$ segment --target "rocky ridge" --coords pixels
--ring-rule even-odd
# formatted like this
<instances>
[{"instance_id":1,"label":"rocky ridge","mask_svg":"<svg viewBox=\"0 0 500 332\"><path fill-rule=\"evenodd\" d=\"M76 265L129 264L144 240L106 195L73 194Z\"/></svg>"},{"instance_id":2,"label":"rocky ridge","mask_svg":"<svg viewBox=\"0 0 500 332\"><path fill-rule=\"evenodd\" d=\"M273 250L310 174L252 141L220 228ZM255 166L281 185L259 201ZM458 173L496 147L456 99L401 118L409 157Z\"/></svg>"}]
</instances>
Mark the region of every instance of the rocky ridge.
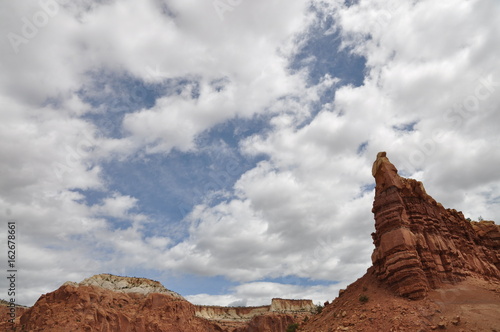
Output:
<instances>
[{"instance_id":1,"label":"rocky ridge","mask_svg":"<svg viewBox=\"0 0 500 332\"><path fill-rule=\"evenodd\" d=\"M184 298L179 294L165 288L160 282L144 278L116 276L111 274L100 274L88 278L79 283L68 281L63 285L82 286L95 286L117 292L130 293L137 293L145 295L152 293L156 293L167 294L175 298L184 300Z\"/></svg>"},{"instance_id":2,"label":"rocky ridge","mask_svg":"<svg viewBox=\"0 0 500 332\"><path fill-rule=\"evenodd\" d=\"M180 295L165 288L159 282L143 278L120 277L108 274L101 274L86 279L79 283L67 282L55 291L41 296L34 306L19 314L16 325L20 331L89 331L116 332L120 331L151 332L167 331L172 332L208 332L212 331L229 332L248 332L252 331L281 332L290 324L311 314L315 307L310 300L297 300L273 299L271 305L259 307L218 307L193 305ZM0 322L0 330L8 327L4 322Z\"/></svg>"}]
</instances>

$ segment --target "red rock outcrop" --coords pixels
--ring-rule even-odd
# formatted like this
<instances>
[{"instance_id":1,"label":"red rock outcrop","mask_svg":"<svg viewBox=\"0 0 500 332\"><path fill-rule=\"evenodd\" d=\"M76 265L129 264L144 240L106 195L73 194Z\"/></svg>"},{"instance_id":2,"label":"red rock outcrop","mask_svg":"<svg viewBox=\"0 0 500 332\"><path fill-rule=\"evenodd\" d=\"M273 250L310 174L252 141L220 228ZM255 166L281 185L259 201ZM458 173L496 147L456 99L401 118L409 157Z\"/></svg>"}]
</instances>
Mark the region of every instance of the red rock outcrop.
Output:
<instances>
[{"instance_id":1,"label":"red rock outcrop","mask_svg":"<svg viewBox=\"0 0 500 332\"><path fill-rule=\"evenodd\" d=\"M229 331L236 332L249 332L253 331L272 332L280 332L286 330L286 327L298 320L302 320L306 317L310 316L316 311L316 307L311 300L305 299L290 299L272 298L271 305L254 307L235 307L213 306L195 305L195 316L217 322L218 325Z\"/></svg>"},{"instance_id":2,"label":"red rock outcrop","mask_svg":"<svg viewBox=\"0 0 500 332\"><path fill-rule=\"evenodd\" d=\"M480 239L482 244L489 249L493 250L500 251L500 225L496 225L493 221L489 221L483 220L484 221L474 222L476 221L471 222L473 228L476 233Z\"/></svg>"},{"instance_id":3,"label":"red rock outcrop","mask_svg":"<svg viewBox=\"0 0 500 332\"><path fill-rule=\"evenodd\" d=\"M375 246L372 259L376 274L380 280L386 283L396 294L414 299L424 298L429 289L437 288L444 283L455 283L470 275L500 279L500 238L499 227L493 223L478 223L474 225L463 217L462 213L452 209L446 209L427 194L422 183L413 179L407 179L399 176L395 167L388 159L385 152L380 152L373 166L372 173L376 181L376 190L373 208L376 232L372 234Z\"/></svg>"},{"instance_id":4,"label":"red rock outcrop","mask_svg":"<svg viewBox=\"0 0 500 332\"><path fill-rule=\"evenodd\" d=\"M251 319L247 326L237 329L233 332L282 332L286 331L287 327L296 322L296 318L291 314L287 314L267 313L268 314L258 315Z\"/></svg>"},{"instance_id":5,"label":"red rock outcrop","mask_svg":"<svg viewBox=\"0 0 500 332\"><path fill-rule=\"evenodd\" d=\"M0 299L0 317L3 317L0 321L0 331L11 331L13 327L19 325L20 317L24 312L28 310L28 307L23 306Z\"/></svg>"},{"instance_id":6,"label":"red rock outcrop","mask_svg":"<svg viewBox=\"0 0 500 332\"><path fill-rule=\"evenodd\" d=\"M15 326L23 331L82 331L119 332L123 331L140 332L157 332L161 331L176 332L206 332L210 331L233 332L248 332L252 331L273 332L282 332L290 324L300 317L310 316L315 307L311 300L295 300L273 299L271 305L258 307L225 307L193 305L178 294L163 287L159 282L143 278L120 277L108 274L100 274L84 280L80 283L68 282L55 291L41 296L34 306L28 309L18 311L18 317ZM8 327L5 322L0 322L0 331Z\"/></svg>"},{"instance_id":7,"label":"red rock outcrop","mask_svg":"<svg viewBox=\"0 0 500 332\"><path fill-rule=\"evenodd\" d=\"M335 331L358 331L369 332L392 331L411 331L426 332L442 329L452 332L475 331L500 331L500 226L491 221L472 222L465 219L461 212L445 208L427 194L421 182L399 176L395 167L387 158L385 152L380 152L373 166L373 174L376 184L373 208L376 232L372 234L375 246L372 258L373 266L368 269L365 275L340 292L336 298L317 315L302 323L298 330L302 332Z\"/></svg>"},{"instance_id":8,"label":"red rock outcrop","mask_svg":"<svg viewBox=\"0 0 500 332\"><path fill-rule=\"evenodd\" d=\"M21 316L20 323L22 330L33 331L99 331L103 332L132 331L138 332L155 331L190 331L194 332L217 331L223 331L218 325L195 316L194 305L183 299L168 294L156 293L143 294L135 292L126 293L114 291L97 286L90 286L65 284L55 291L44 295L38 300L34 306Z\"/></svg>"}]
</instances>

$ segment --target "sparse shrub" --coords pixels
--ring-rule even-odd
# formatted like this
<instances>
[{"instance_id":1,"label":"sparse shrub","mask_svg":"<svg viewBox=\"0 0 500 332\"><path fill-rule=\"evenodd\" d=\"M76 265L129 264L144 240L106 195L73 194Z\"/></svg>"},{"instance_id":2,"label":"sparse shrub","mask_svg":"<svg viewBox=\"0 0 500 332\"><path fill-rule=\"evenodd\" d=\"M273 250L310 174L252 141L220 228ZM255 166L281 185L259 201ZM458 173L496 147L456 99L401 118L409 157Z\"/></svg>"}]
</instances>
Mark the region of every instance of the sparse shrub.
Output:
<instances>
[{"instance_id":1,"label":"sparse shrub","mask_svg":"<svg viewBox=\"0 0 500 332\"><path fill-rule=\"evenodd\" d=\"M291 324L287 327L286 332L294 332L298 329L299 325L298 323L295 323Z\"/></svg>"},{"instance_id":2,"label":"sparse shrub","mask_svg":"<svg viewBox=\"0 0 500 332\"><path fill-rule=\"evenodd\" d=\"M366 286L363 286L363 290L365 293L368 289Z\"/></svg>"},{"instance_id":3,"label":"sparse shrub","mask_svg":"<svg viewBox=\"0 0 500 332\"><path fill-rule=\"evenodd\" d=\"M359 297L359 301L363 303L365 303L369 301L369 297L367 295L361 294Z\"/></svg>"},{"instance_id":4,"label":"sparse shrub","mask_svg":"<svg viewBox=\"0 0 500 332\"><path fill-rule=\"evenodd\" d=\"M319 314L322 312L322 311L324 307L324 306L320 304L322 303L317 303L319 304L316 306L316 312L314 313Z\"/></svg>"},{"instance_id":5,"label":"sparse shrub","mask_svg":"<svg viewBox=\"0 0 500 332\"><path fill-rule=\"evenodd\" d=\"M308 315L307 317L306 315L303 320L304 323L308 321L309 319Z\"/></svg>"}]
</instances>

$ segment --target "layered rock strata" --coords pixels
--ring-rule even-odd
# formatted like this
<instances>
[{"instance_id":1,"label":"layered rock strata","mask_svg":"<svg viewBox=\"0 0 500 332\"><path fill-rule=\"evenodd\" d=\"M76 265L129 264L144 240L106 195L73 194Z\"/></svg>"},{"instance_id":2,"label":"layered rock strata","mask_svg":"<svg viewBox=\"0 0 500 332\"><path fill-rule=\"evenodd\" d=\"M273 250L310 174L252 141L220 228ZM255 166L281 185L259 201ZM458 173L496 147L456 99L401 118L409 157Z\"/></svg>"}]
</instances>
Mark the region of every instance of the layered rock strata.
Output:
<instances>
[{"instance_id":1,"label":"layered rock strata","mask_svg":"<svg viewBox=\"0 0 500 332\"><path fill-rule=\"evenodd\" d=\"M372 234L376 249L371 256L375 272L379 279L389 285L396 294L414 299L420 299L426 296L429 289L438 287L444 283L455 283L470 275L476 275L486 278L500 279L500 227L491 222L472 223L465 219L462 213L452 209L446 209L427 194L422 183L413 179L407 179L399 176L396 168L388 159L385 152L380 152L373 166L372 172L376 182L376 192L372 210L374 214L376 232Z\"/></svg>"},{"instance_id":2,"label":"layered rock strata","mask_svg":"<svg viewBox=\"0 0 500 332\"><path fill-rule=\"evenodd\" d=\"M295 314L298 313L311 313L316 311L316 306L314 305L312 300L306 299L290 299L272 298L271 305L252 307L233 307L217 306L195 305L195 312L196 316L206 319L219 321L223 320L244 321L249 321L256 316L271 313Z\"/></svg>"}]
</instances>

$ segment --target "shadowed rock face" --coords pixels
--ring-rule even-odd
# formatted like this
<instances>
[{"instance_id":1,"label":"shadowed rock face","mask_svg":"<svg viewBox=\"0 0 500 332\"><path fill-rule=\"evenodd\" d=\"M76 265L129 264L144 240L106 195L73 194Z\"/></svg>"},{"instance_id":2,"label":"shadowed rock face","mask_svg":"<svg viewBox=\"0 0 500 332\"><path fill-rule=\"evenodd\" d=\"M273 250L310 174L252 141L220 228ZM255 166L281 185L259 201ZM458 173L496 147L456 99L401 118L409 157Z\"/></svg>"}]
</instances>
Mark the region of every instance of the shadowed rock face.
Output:
<instances>
[{"instance_id":1,"label":"shadowed rock face","mask_svg":"<svg viewBox=\"0 0 500 332\"><path fill-rule=\"evenodd\" d=\"M376 249L371 256L377 278L387 284L396 294L414 299L424 298L430 288L436 288L445 283L454 283L469 275L478 275L484 278L500 279L500 227L492 222L472 223L466 220L461 212L451 209L446 209L427 194L422 183L412 179L407 179L399 176L396 168L388 159L385 152L379 152L373 166L372 172L376 182L376 190L373 208L376 232L372 234Z\"/></svg>"}]
</instances>

